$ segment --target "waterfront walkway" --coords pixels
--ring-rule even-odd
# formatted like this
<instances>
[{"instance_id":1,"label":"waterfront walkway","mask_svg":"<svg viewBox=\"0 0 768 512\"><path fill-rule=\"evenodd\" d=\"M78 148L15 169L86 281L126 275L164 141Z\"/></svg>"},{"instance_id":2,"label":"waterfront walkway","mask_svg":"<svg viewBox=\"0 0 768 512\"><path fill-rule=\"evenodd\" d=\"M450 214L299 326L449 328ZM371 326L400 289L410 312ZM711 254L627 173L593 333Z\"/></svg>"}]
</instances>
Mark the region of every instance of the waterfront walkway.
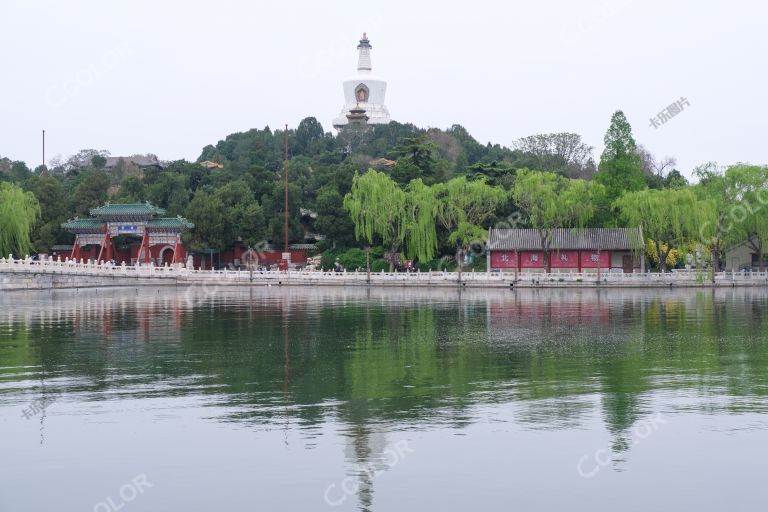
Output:
<instances>
[{"instance_id":1,"label":"waterfront walkway","mask_svg":"<svg viewBox=\"0 0 768 512\"><path fill-rule=\"evenodd\" d=\"M159 267L148 265L131 266L63 261L0 258L0 290L105 287L113 286L160 285L239 286L249 285L360 286L398 286L498 288L531 287L701 287L713 286L710 273L696 270L665 273L603 273L599 276L595 273L529 273L465 272L461 274L443 271L398 273L381 272L368 274L364 271L341 272L341 273L304 270L287 271L207 270L188 269L180 265ZM716 273L714 286L768 286L768 272L726 272Z\"/></svg>"}]
</instances>

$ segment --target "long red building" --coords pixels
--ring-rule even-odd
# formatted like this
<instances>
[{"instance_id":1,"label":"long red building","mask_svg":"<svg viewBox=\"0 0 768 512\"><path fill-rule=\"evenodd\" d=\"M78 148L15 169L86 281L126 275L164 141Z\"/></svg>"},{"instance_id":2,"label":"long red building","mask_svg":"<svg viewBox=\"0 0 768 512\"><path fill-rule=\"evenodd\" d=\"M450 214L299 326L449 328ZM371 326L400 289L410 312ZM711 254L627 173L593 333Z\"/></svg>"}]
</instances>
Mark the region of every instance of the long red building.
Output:
<instances>
[{"instance_id":1,"label":"long red building","mask_svg":"<svg viewBox=\"0 0 768 512\"><path fill-rule=\"evenodd\" d=\"M644 271L643 240L642 228L630 228L555 229L544 232L537 229L491 229L489 233L488 250L488 270L526 272L595 272L599 271L632 273ZM543 242L542 235L546 237Z\"/></svg>"}]
</instances>

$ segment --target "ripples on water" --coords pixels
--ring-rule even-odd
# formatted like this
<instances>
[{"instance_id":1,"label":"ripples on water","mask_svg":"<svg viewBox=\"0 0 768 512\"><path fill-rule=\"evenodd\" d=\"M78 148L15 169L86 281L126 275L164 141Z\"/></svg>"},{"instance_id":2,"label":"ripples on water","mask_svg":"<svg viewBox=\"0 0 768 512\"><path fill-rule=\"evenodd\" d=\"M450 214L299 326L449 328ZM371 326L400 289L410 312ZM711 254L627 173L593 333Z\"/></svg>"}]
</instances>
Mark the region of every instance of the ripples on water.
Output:
<instances>
[{"instance_id":1,"label":"ripples on water","mask_svg":"<svg viewBox=\"0 0 768 512\"><path fill-rule=\"evenodd\" d=\"M137 473L147 473L158 485L125 510L213 510L225 504L263 509L419 510L427 506L459 511L474 506L506 509L512 498L525 509L559 509L573 505L567 494L614 499L588 509L593 511L628 498L634 486L675 481L679 488L711 481L734 491L751 479L753 464L741 460L765 451L768 404L768 291L757 289L716 290L584 290L452 291L262 287L207 293L159 289L91 290L4 294L0 300L0 403L3 459L0 510L87 510ZM355 491L338 507L330 507L322 497L328 485L353 476ZM586 479L574 469L581 456L603 449L606 464ZM42 412L26 420L21 411L44 397L55 397ZM702 470L712 457L731 468L727 483L719 480L722 470ZM413 450L391 464L392 444L405 439ZM30 483L68 490L66 496L31 492ZM648 437L637 438L654 414L665 419ZM666 504L693 504L674 493L662 492ZM710 496L696 504L700 510L715 510L719 500ZM733 477L734 460L745 473ZM92 484L73 487L83 477ZM550 484L563 493L545 492ZM740 492L751 503L750 490Z\"/></svg>"}]
</instances>

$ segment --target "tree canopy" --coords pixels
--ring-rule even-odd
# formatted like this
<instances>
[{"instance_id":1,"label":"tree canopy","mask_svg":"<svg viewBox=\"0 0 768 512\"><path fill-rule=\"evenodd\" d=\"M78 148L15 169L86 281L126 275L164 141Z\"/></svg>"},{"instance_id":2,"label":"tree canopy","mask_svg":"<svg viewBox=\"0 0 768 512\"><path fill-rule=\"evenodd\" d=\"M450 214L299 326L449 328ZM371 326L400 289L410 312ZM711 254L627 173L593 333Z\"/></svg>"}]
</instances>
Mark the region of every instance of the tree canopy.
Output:
<instances>
[{"instance_id":1,"label":"tree canopy","mask_svg":"<svg viewBox=\"0 0 768 512\"><path fill-rule=\"evenodd\" d=\"M184 237L192 250L225 249L234 245L254 246L261 242L282 246L285 214L283 155L285 134L288 138L289 168L289 243L310 243L349 262L359 262L362 246L371 246L372 268L385 268L398 264L397 257L412 259L427 269L464 262L463 252L484 239L486 230L519 212L545 237L555 227L622 226L641 220L627 213L633 194L677 189L695 193L698 210L686 214L699 222L698 233L687 233L685 243L699 241L711 248L713 264L726 249L738 243L748 243L752 251L765 253L766 175L764 167L739 165L721 172L693 174L699 183L690 185L671 157L657 158L635 141L629 121L620 110L612 115L598 169L591 158L592 148L575 132L534 134L516 140L511 147L478 141L460 124L444 130L394 122L366 127L359 138L330 133L312 116L302 120L294 130L253 129L231 134L203 148L197 161L161 161L152 155L107 160L108 150L85 149L68 158L59 157L33 171L22 162L0 157L0 182L9 182L34 195L40 207L38 218L31 224L29 251L48 252L56 244L72 244L73 236L59 227L66 219L89 214L90 209L106 202L150 202L165 209L168 216L185 216L197 226Z\"/></svg>"},{"instance_id":2,"label":"tree canopy","mask_svg":"<svg viewBox=\"0 0 768 512\"><path fill-rule=\"evenodd\" d=\"M662 271L666 270L667 257L673 248L680 247L686 239L695 239L703 222L710 216L711 205L704 201L700 201L692 189L647 189L628 193L617 200L615 205L628 225L635 227L642 227L644 236L654 241L658 252L658 260Z\"/></svg>"},{"instance_id":3,"label":"tree canopy","mask_svg":"<svg viewBox=\"0 0 768 512\"><path fill-rule=\"evenodd\" d=\"M40 209L38 201L33 193L24 191L18 186L8 183L0 183L0 253L5 257L12 255L19 257L29 254L33 248L31 238L32 228L40 216Z\"/></svg>"},{"instance_id":4,"label":"tree canopy","mask_svg":"<svg viewBox=\"0 0 768 512\"><path fill-rule=\"evenodd\" d=\"M547 268L549 268L550 260L549 256L553 230L559 228L584 228L596 211L596 205L601 202L605 194L605 188L597 182L581 180L571 180L551 172L538 172L525 169L518 172L513 193L513 198L534 229L538 230Z\"/></svg>"}]
</instances>

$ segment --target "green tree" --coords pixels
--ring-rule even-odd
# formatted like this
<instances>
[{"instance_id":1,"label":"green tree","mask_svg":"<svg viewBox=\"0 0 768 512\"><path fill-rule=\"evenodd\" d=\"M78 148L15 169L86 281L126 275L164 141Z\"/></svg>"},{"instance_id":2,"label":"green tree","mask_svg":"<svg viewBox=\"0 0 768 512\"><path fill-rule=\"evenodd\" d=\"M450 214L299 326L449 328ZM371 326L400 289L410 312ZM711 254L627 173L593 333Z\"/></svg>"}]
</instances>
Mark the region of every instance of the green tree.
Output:
<instances>
[{"instance_id":1,"label":"green tree","mask_svg":"<svg viewBox=\"0 0 768 512\"><path fill-rule=\"evenodd\" d=\"M18 186L8 183L0 183L0 253L5 257L11 254L21 257L30 253L32 248L31 235L32 230L40 215L40 206L33 193L24 191Z\"/></svg>"},{"instance_id":2,"label":"green tree","mask_svg":"<svg viewBox=\"0 0 768 512\"><path fill-rule=\"evenodd\" d=\"M342 247L351 245L355 242L354 231L355 227L348 213L344 208L343 197L334 186L327 186L320 189L315 202L315 210L317 214L317 219L314 224L317 230L326 236L333 248L338 246Z\"/></svg>"},{"instance_id":3,"label":"green tree","mask_svg":"<svg viewBox=\"0 0 768 512\"><path fill-rule=\"evenodd\" d=\"M458 225L450 234L448 238L449 243L457 247L457 257L458 279L460 282L462 278L464 254L471 246L486 239L487 234L487 230L477 225L468 222L462 221Z\"/></svg>"},{"instance_id":4,"label":"green tree","mask_svg":"<svg viewBox=\"0 0 768 512\"><path fill-rule=\"evenodd\" d=\"M516 149L534 157L536 169L560 173L565 175L582 176L594 148L584 143L580 135L573 133L555 133L551 134L537 134L518 139L513 144Z\"/></svg>"},{"instance_id":5,"label":"green tree","mask_svg":"<svg viewBox=\"0 0 768 512\"><path fill-rule=\"evenodd\" d=\"M385 174L371 169L363 175L356 175L353 179L352 187L349 193L345 196L343 204L345 208L349 213L355 226L355 235L358 240L362 239L372 244L375 236L381 237L382 242L389 252L390 272L394 269L395 262L404 242L406 234L405 222L406 200L406 193L391 179Z\"/></svg>"},{"instance_id":6,"label":"green tree","mask_svg":"<svg viewBox=\"0 0 768 512\"><path fill-rule=\"evenodd\" d=\"M106 157L100 154L97 154L92 157L91 161L91 165L94 169L98 169L100 170L104 168L107 162Z\"/></svg>"},{"instance_id":7,"label":"green tree","mask_svg":"<svg viewBox=\"0 0 768 512\"><path fill-rule=\"evenodd\" d=\"M225 224L226 220L223 213L224 207L219 198L212 197L203 190L198 190L187 207L185 217L196 225L187 235L187 240L192 249L199 251L210 248L221 250L225 249L228 244L226 237L227 228Z\"/></svg>"},{"instance_id":8,"label":"green tree","mask_svg":"<svg viewBox=\"0 0 768 512\"><path fill-rule=\"evenodd\" d=\"M604 139L605 148L602 154L598 170L593 179L604 186L606 190L606 201L602 208L602 215L599 220L603 224L609 224L613 217L610 211L610 206L625 193L641 190L647 186L641 157L638 153L637 146L632 134L631 126L621 110L614 113Z\"/></svg>"},{"instance_id":9,"label":"green tree","mask_svg":"<svg viewBox=\"0 0 768 512\"><path fill-rule=\"evenodd\" d=\"M264 241L267 232L265 220L262 208L255 199L245 180L241 180L230 183L214 192L214 200L222 205L222 215L224 220L223 233L226 245L230 245L236 242L241 242L250 247L255 246L260 242Z\"/></svg>"},{"instance_id":10,"label":"green tree","mask_svg":"<svg viewBox=\"0 0 768 512\"><path fill-rule=\"evenodd\" d=\"M572 180L550 172L531 171L524 169L518 172L513 193L513 197L519 208L527 217L532 227L538 231L547 271L551 270L551 261L550 254L553 230L559 228L584 228L596 210L596 205L602 201L605 194L605 188L598 183L581 180Z\"/></svg>"},{"instance_id":11,"label":"green tree","mask_svg":"<svg viewBox=\"0 0 768 512\"><path fill-rule=\"evenodd\" d=\"M425 185L422 180L418 179L411 182L408 186L406 192L405 210L403 220L403 225L405 232L405 245L409 259L417 259L424 262L433 259L437 249L437 235L435 221L438 207L435 192L432 187Z\"/></svg>"},{"instance_id":12,"label":"green tree","mask_svg":"<svg viewBox=\"0 0 768 512\"><path fill-rule=\"evenodd\" d=\"M437 148L434 143L427 141L426 134L414 137L406 137L401 140L401 144L393 149L393 154L401 159L404 159L421 171L421 175L427 177L431 176L437 161L435 154Z\"/></svg>"},{"instance_id":13,"label":"green tree","mask_svg":"<svg viewBox=\"0 0 768 512\"><path fill-rule=\"evenodd\" d=\"M20 184L27 180L32 174L27 165L21 161L12 161L7 158L0 158L0 181L11 181Z\"/></svg>"},{"instance_id":14,"label":"green tree","mask_svg":"<svg viewBox=\"0 0 768 512\"><path fill-rule=\"evenodd\" d=\"M462 271L464 251L473 243L483 242L487 234L483 226L508 199L508 195L502 188L490 186L484 179L469 180L462 175L445 183L433 186L435 194L438 199L436 216L437 224L449 234L448 242L456 249L456 260L460 272ZM451 235L458 229L458 233L452 239ZM469 239L470 235L480 235L473 239Z\"/></svg>"},{"instance_id":15,"label":"green tree","mask_svg":"<svg viewBox=\"0 0 768 512\"><path fill-rule=\"evenodd\" d=\"M143 181L139 176L129 176L124 178L119 188L118 194L115 198L116 202L127 203L133 203L144 202L146 199L146 193Z\"/></svg>"},{"instance_id":16,"label":"green tree","mask_svg":"<svg viewBox=\"0 0 768 512\"><path fill-rule=\"evenodd\" d=\"M728 168L725 174L735 189L735 195L740 198L739 204L733 206L729 212L729 222L726 228L732 241L736 243L745 242L758 256L758 265L761 272L765 270L765 256L768 249L766 242L768 238L768 166L738 165Z\"/></svg>"},{"instance_id":17,"label":"green tree","mask_svg":"<svg viewBox=\"0 0 768 512\"><path fill-rule=\"evenodd\" d=\"M66 220L68 211L67 201L63 200L65 193L63 185L59 179L47 173L42 175L36 175L30 178L27 184L28 190L33 193L39 203L41 215L33 230L32 235L34 245L38 252L49 252L52 246L68 236L59 225Z\"/></svg>"},{"instance_id":18,"label":"green tree","mask_svg":"<svg viewBox=\"0 0 768 512\"><path fill-rule=\"evenodd\" d=\"M723 243L727 241L729 235L728 224L729 213L739 201L733 176L727 176L719 170L715 163L711 162L694 169L694 175L699 178L699 182L695 189L700 200L706 204L707 208L703 211L705 215L699 228L699 239L711 250L713 270L718 271L720 266L719 259L723 247ZM714 272L712 278L714 283Z\"/></svg>"},{"instance_id":19,"label":"green tree","mask_svg":"<svg viewBox=\"0 0 768 512\"><path fill-rule=\"evenodd\" d=\"M90 209L104 204L108 198L108 192L110 185L110 181L107 175L103 171L91 170L80 174L80 182L75 190L73 200L73 204L76 214L82 216L87 216Z\"/></svg>"},{"instance_id":20,"label":"green tree","mask_svg":"<svg viewBox=\"0 0 768 512\"><path fill-rule=\"evenodd\" d=\"M626 157L618 159L605 161L600 164L599 170L594 177L594 181L604 186L606 190L606 204L602 206L605 210L617 199L627 192L633 192L646 188L646 180L638 159ZM606 223L609 222L609 217L604 216L601 220Z\"/></svg>"},{"instance_id":21,"label":"green tree","mask_svg":"<svg viewBox=\"0 0 768 512\"><path fill-rule=\"evenodd\" d=\"M185 210L190 201L190 192L188 188L188 176L174 172L162 172L153 183L146 188L146 197L152 203L167 210L167 215L172 216L181 215Z\"/></svg>"},{"instance_id":22,"label":"green tree","mask_svg":"<svg viewBox=\"0 0 768 512\"><path fill-rule=\"evenodd\" d=\"M637 146L632 134L631 126L622 111L618 109L612 116L610 124L604 138L604 150L601 156L601 164L606 161L637 157Z\"/></svg>"},{"instance_id":23,"label":"green tree","mask_svg":"<svg viewBox=\"0 0 768 512\"><path fill-rule=\"evenodd\" d=\"M672 249L681 247L686 239L694 239L699 233L699 228L710 215L710 205L706 202L698 200L693 190L689 188L677 189L649 189L627 193L616 201L615 205L628 225L634 227L642 227L645 237L655 241L660 270L665 273L667 257Z\"/></svg>"}]
</instances>

